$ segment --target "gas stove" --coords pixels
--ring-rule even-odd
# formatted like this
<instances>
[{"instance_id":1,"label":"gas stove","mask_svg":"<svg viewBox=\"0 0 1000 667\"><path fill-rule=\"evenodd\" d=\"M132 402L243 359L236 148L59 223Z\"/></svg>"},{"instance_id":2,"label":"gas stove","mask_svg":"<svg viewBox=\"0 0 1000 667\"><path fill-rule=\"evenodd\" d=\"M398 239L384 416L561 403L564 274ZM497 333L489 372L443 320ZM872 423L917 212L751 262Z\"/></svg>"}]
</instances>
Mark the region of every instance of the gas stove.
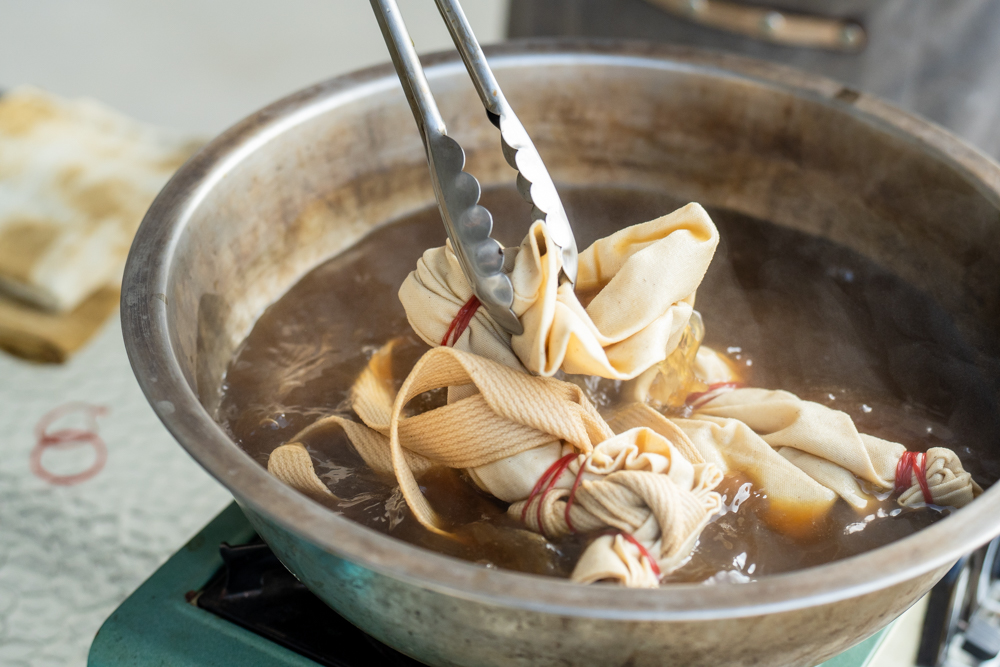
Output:
<instances>
[{"instance_id":1,"label":"gas stove","mask_svg":"<svg viewBox=\"0 0 1000 667\"><path fill-rule=\"evenodd\" d=\"M108 618L91 644L89 667L149 667L165 665L192 667L235 665L246 667L355 667L362 666L411 667L421 664L366 635L324 604L289 573L255 533L235 503L229 506L162 566ZM982 604L995 589L991 589L1000 560L995 558L996 544L961 561L929 596L928 613L916 607L886 629L827 662L821 667L876 667L914 664L899 655L900 636L921 637L917 664L939 667L994 664L993 638L1000 639L996 614L990 615L990 603Z\"/></svg>"}]
</instances>

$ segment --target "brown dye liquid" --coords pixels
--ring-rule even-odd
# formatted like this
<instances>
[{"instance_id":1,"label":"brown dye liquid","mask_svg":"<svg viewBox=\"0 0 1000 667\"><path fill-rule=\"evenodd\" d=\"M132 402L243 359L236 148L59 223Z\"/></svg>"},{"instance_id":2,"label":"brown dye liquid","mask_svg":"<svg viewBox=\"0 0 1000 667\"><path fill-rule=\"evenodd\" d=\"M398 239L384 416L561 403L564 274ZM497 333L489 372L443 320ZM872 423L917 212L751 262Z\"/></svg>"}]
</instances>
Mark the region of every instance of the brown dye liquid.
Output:
<instances>
[{"instance_id":1,"label":"brown dye liquid","mask_svg":"<svg viewBox=\"0 0 1000 667\"><path fill-rule=\"evenodd\" d=\"M1000 430L996 380L981 373L948 314L925 295L856 253L827 241L724 210L709 210L723 240L696 299L707 329L705 343L737 360L752 386L785 389L849 413L863 432L900 442L913 451L941 445L953 449L981 485L1000 478L1000 455L993 441ZM265 466L271 451L317 419L330 413L351 414L347 401L350 388L374 351L393 337L404 337L393 362L398 383L427 348L410 329L396 292L424 250L445 243L437 209L429 209L372 232L352 248L313 270L262 315L228 367L219 419L248 454ZM506 505L477 489L460 471L437 469L419 480L424 494L461 536L457 541L425 531L411 516L394 483L372 473L341 433L306 441L318 473L339 499L326 501L332 510L370 527L418 545L488 566L567 577L588 539L585 535L549 540L523 529L506 514ZM725 497L725 509L704 531L690 561L667 579L671 581L742 581L846 558L910 534L946 516L948 510L899 508L889 496L863 517L841 500L811 539L795 539L771 530L758 516L767 500L745 480L730 475L718 489ZM625 226L653 219L684 204L661 193L615 189L569 190L563 196L581 248ZM528 209L512 189L485 192L481 202L495 214L497 238L506 245L517 244L527 228ZM444 392L432 392L410 405L417 411L444 403ZM591 396L600 407L611 400L599 387Z\"/></svg>"}]
</instances>

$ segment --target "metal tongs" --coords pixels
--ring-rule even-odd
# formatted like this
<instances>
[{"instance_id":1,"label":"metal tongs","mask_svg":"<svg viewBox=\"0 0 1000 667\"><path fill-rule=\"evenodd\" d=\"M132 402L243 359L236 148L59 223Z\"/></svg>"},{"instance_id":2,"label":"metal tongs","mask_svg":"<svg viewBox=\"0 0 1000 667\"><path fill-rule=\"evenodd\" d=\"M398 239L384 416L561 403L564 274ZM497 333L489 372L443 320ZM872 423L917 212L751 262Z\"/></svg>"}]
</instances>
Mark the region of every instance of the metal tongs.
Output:
<instances>
[{"instance_id":1,"label":"metal tongs","mask_svg":"<svg viewBox=\"0 0 1000 667\"><path fill-rule=\"evenodd\" d=\"M447 135L447 131L400 13L395 0L370 0L424 142L434 190L446 231L472 290L492 318L511 334L520 334L524 329L512 310L514 296L512 283L507 273L512 268L498 242L490 237L493 224L491 213L478 203L482 189L477 179L463 171L466 156L460 145ZM503 95L458 0L435 0L491 121L500 130L502 150L507 162L518 171L517 186L522 197L532 205L532 219L544 221L551 238L561 252L563 267L559 279L574 284L577 276L577 246L569 221L551 178L528 135Z\"/></svg>"}]
</instances>

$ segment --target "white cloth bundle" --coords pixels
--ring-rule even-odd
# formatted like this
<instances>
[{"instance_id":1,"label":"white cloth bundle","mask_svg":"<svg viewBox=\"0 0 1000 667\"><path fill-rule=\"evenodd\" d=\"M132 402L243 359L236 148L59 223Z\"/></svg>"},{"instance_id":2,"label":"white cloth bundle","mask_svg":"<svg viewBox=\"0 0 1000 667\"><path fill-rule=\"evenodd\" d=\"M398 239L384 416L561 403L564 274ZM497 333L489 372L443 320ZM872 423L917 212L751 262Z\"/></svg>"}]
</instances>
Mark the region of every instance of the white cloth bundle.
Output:
<instances>
[{"instance_id":1,"label":"white cloth bundle","mask_svg":"<svg viewBox=\"0 0 1000 667\"><path fill-rule=\"evenodd\" d=\"M700 205L690 204L666 216L622 230L596 242L580 254L576 291L593 297L584 308L570 284L558 285L561 260L559 252L548 252L551 246L544 223L536 222L521 245L511 275L515 296L513 309L525 328L523 334L510 337L480 309L454 347L547 377L561 369L570 374L592 375L619 380L631 379L666 358L677 345L691 315L696 290L708 268L719 240L714 224ZM450 246L428 250L398 292L412 327L429 345L440 346L458 309L473 295Z\"/></svg>"},{"instance_id":2,"label":"white cloth bundle","mask_svg":"<svg viewBox=\"0 0 1000 667\"><path fill-rule=\"evenodd\" d=\"M749 475L784 476L781 483L762 484L768 491L772 503L781 498L791 504L805 505L799 491L790 492L791 475L778 472L789 469L785 460L820 485L835 493L857 509L864 509L873 498L861 488L858 479L867 482L876 490L891 490L900 482L906 483L898 499L899 505L912 507L923 503L959 507L969 504L982 491L950 449L933 447L923 455L924 480L920 480L918 465L912 466L900 480L900 460L907 451L903 445L858 432L852 420L847 414L817 403L803 400L786 391L745 388L720 392L700 405L691 420L676 420L703 454L714 447L723 459L733 459L740 452L754 451L738 468ZM755 439L779 456L763 452L759 444L746 444ZM717 431L712 438L703 437L706 431Z\"/></svg>"},{"instance_id":3,"label":"white cloth bundle","mask_svg":"<svg viewBox=\"0 0 1000 667\"><path fill-rule=\"evenodd\" d=\"M430 351L420 359L395 397L390 390L391 343L376 354L353 388L353 406L365 425L333 416L317 422L271 453L267 469L278 478L312 496L320 492L312 463L299 441L331 425L342 427L363 459L377 472L395 475L405 499L419 522L432 531L448 535L445 524L420 492L416 477L434 465L466 469L478 484L493 495L512 503L509 512L524 519L530 528L550 536L610 527L622 532L622 538L594 540L572 574L574 581L588 582L611 578L629 586L657 586L660 573L672 572L685 561L702 529L721 506L720 496L712 491L722 479L717 467L705 463L676 426L661 432L639 426L616 433L597 412L576 384L533 376L471 354L443 347ZM472 385L477 392L444 406L408 418L403 412L410 399L431 389Z\"/></svg>"},{"instance_id":4,"label":"white cloth bundle","mask_svg":"<svg viewBox=\"0 0 1000 667\"><path fill-rule=\"evenodd\" d=\"M698 399L690 417L669 417L671 421L683 430L703 458L725 472L743 472L768 498L767 520L775 529L795 535L808 534L839 497L861 513L876 500L858 480L869 483L873 492L894 490L899 483L905 483L897 500L901 506L911 507L928 504L963 508L982 492L955 454L947 448L931 448L925 454L908 452L903 445L859 432L848 414L814 402L806 401L787 391L735 387L737 378L707 355L700 355L699 373L715 373L711 377L701 376L707 384L723 386ZM665 417L648 404L657 402L642 394L648 385L633 389L633 402L622 411L630 424L654 427ZM915 465L900 471L903 456L911 456Z\"/></svg>"},{"instance_id":5,"label":"white cloth bundle","mask_svg":"<svg viewBox=\"0 0 1000 667\"><path fill-rule=\"evenodd\" d=\"M175 170L199 147L201 142L174 132L137 122L95 101L86 99L67 100L31 87L19 87L0 96L0 220L0 287L17 297L48 310L63 312L72 310L88 296L104 286L118 286L132 238L151 202Z\"/></svg>"}]
</instances>

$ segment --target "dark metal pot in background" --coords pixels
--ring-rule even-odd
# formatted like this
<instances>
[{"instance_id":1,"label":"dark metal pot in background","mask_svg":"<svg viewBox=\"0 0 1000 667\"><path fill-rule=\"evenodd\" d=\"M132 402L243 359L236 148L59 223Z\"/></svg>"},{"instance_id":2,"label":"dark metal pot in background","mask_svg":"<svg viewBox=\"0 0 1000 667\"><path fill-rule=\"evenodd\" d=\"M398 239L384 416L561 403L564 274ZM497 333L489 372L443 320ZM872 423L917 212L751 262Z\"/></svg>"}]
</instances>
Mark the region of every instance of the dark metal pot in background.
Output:
<instances>
[{"instance_id":1,"label":"dark metal pot in background","mask_svg":"<svg viewBox=\"0 0 1000 667\"><path fill-rule=\"evenodd\" d=\"M135 240L125 275L122 316L127 349L139 383L166 426L199 463L230 489L262 537L305 584L348 619L389 645L433 665L806 665L820 662L878 630L925 593L958 557L1000 533L999 488L992 488L969 507L913 536L855 558L741 585L673 585L654 591L576 585L555 579L491 570L417 548L343 519L280 483L242 451L213 419L225 366L261 311L320 261L348 247L372 228L433 203L422 147L394 71L381 67L318 84L260 111L216 139L178 172L153 204ZM983 358L995 356L994 342L974 333L999 329L1000 314L1000 167L942 130L833 82L745 59L647 45L551 43L510 44L488 52L496 74L559 184L653 188L710 206L725 207L844 243L930 293L952 314ZM511 184L513 173L503 161L495 128L488 123L457 54L428 58L427 74L450 131L468 151L468 169L486 186Z\"/></svg>"}]
</instances>

